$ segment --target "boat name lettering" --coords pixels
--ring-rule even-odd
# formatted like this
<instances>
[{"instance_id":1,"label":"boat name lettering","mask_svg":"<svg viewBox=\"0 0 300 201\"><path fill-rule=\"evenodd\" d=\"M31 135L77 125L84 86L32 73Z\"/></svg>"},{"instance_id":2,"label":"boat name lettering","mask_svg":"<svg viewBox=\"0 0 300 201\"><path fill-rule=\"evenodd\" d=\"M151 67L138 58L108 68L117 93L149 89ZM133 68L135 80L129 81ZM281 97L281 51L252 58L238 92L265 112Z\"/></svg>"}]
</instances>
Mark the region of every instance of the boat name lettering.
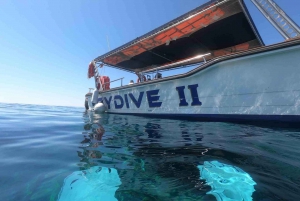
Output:
<instances>
[{"instance_id":1,"label":"boat name lettering","mask_svg":"<svg viewBox=\"0 0 300 201\"><path fill-rule=\"evenodd\" d=\"M129 108L129 103L128 98L126 93L124 96L125 100L126 108Z\"/></svg>"},{"instance_id":2,"label":"boat name lettering","mask_svg":"<svg viewBox=\"0 0 300 201\"><path fill-rule=\"evenodd\" d=\"M191 105L193 106L198 105L202 105L202 104L199 100L198 91L197 93L198 84L193 84L195 85L188 85L188 88L190 91L192 99L192 101Z\"/></svg>"},{"instance_id":3,"label":"boat name lettering","mask_svg":"<svg viewBox=\"0 0 300 201\"><path fill-rule=\"evenodd\" d=\"M106 97L103 98L107 105L108 109L110 109L110 105L112 98L112 96L110 96L108 101Z\"/></svg>"},{"instance_id":4,"label":"boat name lettering","mask_svg":"<svg viewBox=\"0 0 300 201\"><path fill-rule=\"evenodd\" d=\"M155 90L153 90L145 92L147 93L147 96L149 107L160 107L162 103L163 102L156 102L159 100L160 96L158 96L159 89Z\"/></svg>"},{"instance_id":5,"label":"boat name lettering","mask_svg":"<svg viewBox=\"0 0 300 201\"><path fill-rule=\"evenodd\" d=\"M125 104L126 108L130 108L129 100L131 100L134 105L138 108L140 108L144 95L144 91L141 92L140 91L138 96L137 96L132 93L124 94L124 96L119 95L115 95L112 99L112 96L100 98L98 99L99 103L103 101L107 106L109 110L110 109L112 100L113 99L114 105L115 109L122 109ZM160 89L154 89L156 90L152 90L146 91L146 95L149 107L151 108L156 107L161 107L163 101L159 101L160 97L159 93ZM193 106L200 106L203 104L202 103L199 99L197 88L198 88L198 84L194 84L192 85L188 85L187 88L190 92L190 96L192 100L192 101L190 105ZM189 104L186 99L185 92L186 87L184 86L177 86L176 89L178 93L179 101L179 106L188 106Z\"/></svg>"},{"instance_id":6,"label":"boat name lettering","mask_svg":"<svg viewBox=\"0 0 300 201\"><path fill-rule=\"evenodd\" d=\"M144 92L140 92L138 99L137 101L132 93L129 93L129 96L130 98L136 106L138 109L140 107Z\"/></svg>"},{"instance_id":7,"label":"boat name lettering","mask_svg":"<svg viewBox=\"0 0 300 201\"><path fill-rule=\"evenodd\" d=\"M121 109L124 105L124 101L122 97L122 96L119 95L115 95L114 97L114 101L115 109ZM120 102L118 105L117 101L118 102L117 100L121 101Z\"/></svg>"},{"instance_id":8,"label":"boat name lettering","mask_svg":"<svg viewBox=\"0 0 300 201\"><path fill-rule=\"evenodd\" d=\"M188 85L188 89L190 90L191 98L192 96L192 101L191 106L201 106L202 104L202 102L200 102L197 89L198 88L198 84L194 84L192 85ZM176 89L178 93L179 99L179 106L187 106L189 105L187 101L186 101L184 89L185 89L185 86L177 86Z\"/></svg>"}]
</instances>

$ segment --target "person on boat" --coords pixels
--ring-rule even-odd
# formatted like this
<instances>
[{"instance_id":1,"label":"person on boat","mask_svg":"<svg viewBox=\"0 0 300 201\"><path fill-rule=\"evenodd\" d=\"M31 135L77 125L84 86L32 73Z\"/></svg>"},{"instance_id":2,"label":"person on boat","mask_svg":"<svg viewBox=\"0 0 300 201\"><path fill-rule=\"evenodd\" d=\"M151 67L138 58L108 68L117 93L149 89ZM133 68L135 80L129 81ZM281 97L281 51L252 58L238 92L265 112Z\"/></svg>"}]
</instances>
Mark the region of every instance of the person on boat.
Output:
<instances>
[{"instance_id":1,"label":"person on boat","mask_svg":"<svg viewBox=\"0 0 300 201\"><path fill-rule=\"evenodd\" d=\"M147 75L147 81L150 81L151 80L151 76L149 75Z\"/></svg>"},{"instance_id":2,"label":"person on boat","mask_svg":"<svg viewBox=\"0 0 300 201\"><path fill-rule=\"evenodd\" d=\"M143 82L147 81L146 76L141 73L136 73L137 77L138 75L137 83Z\"/></svg>"},{"instance_id":3,"label":"person on boat","mask_svg":"<svg viewBox=\"0 0 300 201\"><path fill-rule=\"evenodd\" d=\"M134 84L134 81L132 80L131 79L128 85L130 85Z\"/></svg>"},{"instance_id":4,"label":"person on boat","mask_svg":"<svg viewBox=\"0 0 300 201\"><path fill-rule=\"evenodd\" d=\"M162 78L162 74L161 73L157 73L155 76L155 79L159 79Z\"/></svg>"}]
</instances>

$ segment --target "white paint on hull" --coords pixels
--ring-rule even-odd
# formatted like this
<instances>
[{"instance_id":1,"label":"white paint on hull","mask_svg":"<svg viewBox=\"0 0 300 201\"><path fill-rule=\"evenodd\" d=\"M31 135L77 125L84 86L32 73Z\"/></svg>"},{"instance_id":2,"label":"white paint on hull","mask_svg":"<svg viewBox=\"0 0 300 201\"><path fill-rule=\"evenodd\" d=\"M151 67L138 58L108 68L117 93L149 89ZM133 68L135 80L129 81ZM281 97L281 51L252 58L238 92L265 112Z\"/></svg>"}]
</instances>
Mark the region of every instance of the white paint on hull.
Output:
<instances>
[{"instance_id":1,"label":"white paint on hull","mask_svg":"<svg viewBox=\"0 0 300 201\"><path fill-rule=\"evenodd\" d=\"M102 113L106 111L106 106L102 103L98 103L93 107L95 108L93 108L95 112L97 112Z\"/></svg>"},{"instance_id":2,"label":"white paint on hull","mask_svg":"<svg viewBox=\"0 0 300 201\"><path fill-rule=\"evenodd\" d=\"M190 76L182 78L143 85L137 85L133 87L112 91L103 92L99 94L99 98L104 97L108 98L112 96L110 107L107 111L117 113L166 114L242 114L265 115L300 115L300 109L300 45L291 47L252 55L221 62L211 66ZM146 91L154 90L159 89L159 100L155 102L162 102L161 107L149 107L149 101L147 98ZM193 85L198 84L197 90L199 99L203 104L200 106L191 106L192 99L188 85ZM125 100L125 94L132 93L137 100L141 91L144 93L139 109L128 96L129 108L126 107ZM180 102L178 92L175 88L179 86L185 86L184 93L189 106L179 106ZM118 106L121 103L119 99L115 99L115 95L120 95L124 101L124 106L120 109L116 109L114 100ZM107 101L103 102L107 107Z\"/></svg>"}]
</instances>

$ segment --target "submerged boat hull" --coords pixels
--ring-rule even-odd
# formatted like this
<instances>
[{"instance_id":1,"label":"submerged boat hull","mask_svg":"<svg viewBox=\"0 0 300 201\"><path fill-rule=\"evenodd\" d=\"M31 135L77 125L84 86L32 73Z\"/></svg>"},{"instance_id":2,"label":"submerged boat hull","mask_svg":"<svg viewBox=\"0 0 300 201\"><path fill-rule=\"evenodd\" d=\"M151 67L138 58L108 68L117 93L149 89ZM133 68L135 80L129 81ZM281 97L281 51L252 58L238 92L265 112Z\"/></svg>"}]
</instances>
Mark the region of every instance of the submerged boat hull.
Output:
<instances>
[{"instance_id":1,"label":"submerged boat hull","mask_svg":"<svg viewBox=\"0 0 300 201\"><path fill-rule=\"evenodd\" d=\"M126 86L99 93L99 101L103 101L109 113L131 114L183 118L195 118L205 120L233 120L237 121L246 120L266 120L289 121L300 121L300 46L299 41L291 45L284 45L278 48L273 47L247 53L227 59L220 59L198 68L186 74L143 83Z\"/></svg>"}]
</instances>

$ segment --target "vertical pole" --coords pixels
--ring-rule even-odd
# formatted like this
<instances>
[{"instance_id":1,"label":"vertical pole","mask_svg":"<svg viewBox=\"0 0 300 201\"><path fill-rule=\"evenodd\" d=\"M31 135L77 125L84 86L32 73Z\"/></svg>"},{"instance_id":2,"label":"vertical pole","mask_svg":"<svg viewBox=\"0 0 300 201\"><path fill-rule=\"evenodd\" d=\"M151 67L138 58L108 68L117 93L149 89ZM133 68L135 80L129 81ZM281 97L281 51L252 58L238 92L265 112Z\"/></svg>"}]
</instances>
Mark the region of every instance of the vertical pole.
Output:
<instances>
[{"instance_id":1,"label":"vertical pole","mask_svg":"<svg viewBox=\"0 0 300 201\"><path fill-rule=\"evenodd\" d=\"M106 39L107 38L108 51L110 51L110 47L108 35L107 35Z\"/></svg>"},{"instance_id":2,"label":"vertical pole","mask_svg":"<svg viewBox=\"0 0 300 201\"><path fill-rule=\"evenodd\" d=\"M144 82L144 76L142 75L144 75L142 71L141 74L141 82Z\"/></svg>"}]
</instances>

